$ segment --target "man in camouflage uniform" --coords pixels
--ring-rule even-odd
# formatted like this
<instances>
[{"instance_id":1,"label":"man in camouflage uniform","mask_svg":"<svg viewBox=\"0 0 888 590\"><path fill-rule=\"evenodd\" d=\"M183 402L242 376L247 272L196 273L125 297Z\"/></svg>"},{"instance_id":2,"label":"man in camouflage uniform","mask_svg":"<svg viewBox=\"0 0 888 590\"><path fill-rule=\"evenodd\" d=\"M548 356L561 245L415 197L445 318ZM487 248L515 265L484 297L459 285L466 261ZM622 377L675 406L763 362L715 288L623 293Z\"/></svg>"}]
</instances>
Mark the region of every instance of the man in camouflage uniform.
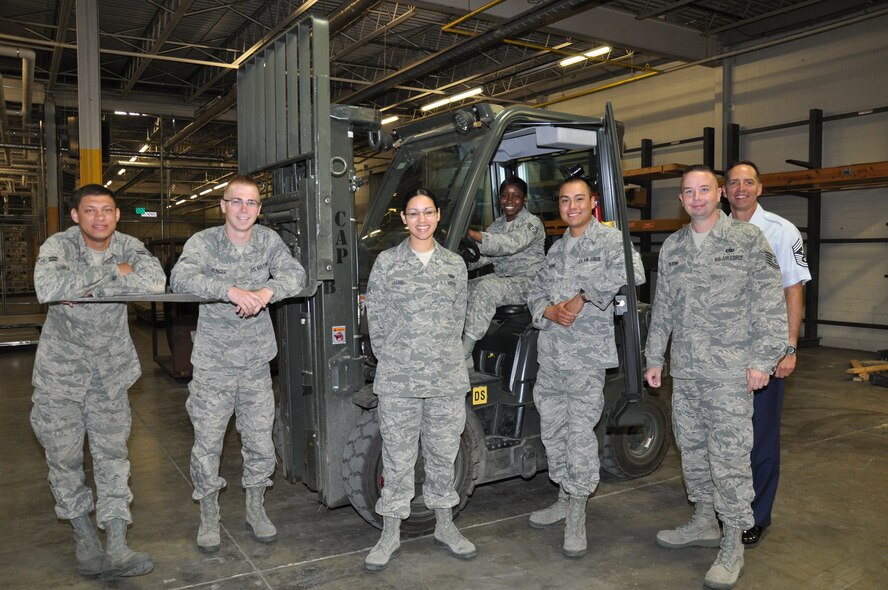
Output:
<instances>
[{"instance_id":1,"label":"man in camouflage uniform","mask_svg":"<svg viewBox=\"0 0 888 590\"><path fill-rule=\"evenodd\" d=\"M568 227L562 238L550 248L543 268L533 282L528 294L528 304L535 325L539 330L538 351L539 371L534 390L534 400L540 415L542 440L546 449L550 479L559 485L559 497L551 507L532 513L529 523L534 528L551 528L566 519L563 552L567 557L581 557L587 551L585 513L587 499L595 490L599 481L598 444L594 430L603 409L603 389L606 369L619 365L615 341L613 297L627 281L622 233L592 220L592 214L597 202L588 183L583 178L570 178L559 189L559 208L561 217ZM633 249L633 266L636 285L645 281L640 256Z\"/></svg>"},{"instance_id":2,"label":"man in camouflage uniform","mask_svg":"<svg viewBox=\"0 0 888 590\"><path fill-rule=\"evenodd\" d=\"M220 548L218 493L227 483L218 473L225 432L232 413L236 416L235 424L242 441L243 468L242 485L246 490L246 521L258 542L273 542L276 538L276 529L267 517L264 507L264 493L275 467L275 453L272 437L274 402L269 362L278 352L267 304L298 294L305 286L305 272L276 232L255 224L261 207L258 185L249 176L237 175L230 179L220 204L225 224L198 232L186 242L181 256L172 270L170 280L173 291L191 293L218 302L201 304L191 360L194 368L186 407L195 431L190 468L194 489L192 497L201 503L201 519L197 539L198 549L212 553Z\"/></svg>"},{"instance_id":3,"label":"man in camouflage uniform","mask_svg":"<svg viewBox=\"0 0 888 590\"><path fill-rule=\"evenodd\" d=\"M735 586L744 566L741 532L753 526L750 451L753 442L752 423L753 402L751 392L764 387L786 347L787 319L777 260L761 231L753 225L730 220L718 208L721 193L716 176L707 166L693 166L683 174L679 199L692 222L668 238L660 249L656 295L646 347L646 379L653 388L661 385L666 344L672 334L673 424L689 500L695 504L695 514L687 524L657 533L658 545L673 548L695 545L722 548L704 580L705 587L727 590ZM716 512L724 525L720 532Z\"/></svg>"},{"instance_id":4,"label":"man in camouflage uniform","mask_svg":"<svg viewBox=\"0 0 888 590\"><path fill-rule=\"evenodd\" d=\"M51 489L56 501L56 517L72 522L78 573L85 576L134 576L147 574L155 567L149 555L131 551L126 544L126 529L132 518L129 506L133 496L128 485L130 471L127 444L132 422L127 390L141 375L138 357L127 327L127 305L123 303L72 303L75 298L164 292L165 275L157 259L149 253L138 239L115 231L120 215L113 193L99 184L83 185L72 197L71 217L77 225L50 237L41 247L34 272L35 290L40 303L50 303L38 345L32 380L34 388L31 425L46 453ZM92 491L85 485L83 445L86 434L92 456L97 499L94 506ZM89 515L96 508L98 526L106 531L106 553L102 547Z\"/></svg>"},{"instance_id":5,"label":"man in camouflage uniform","mask_svg":"<svg viewBox=\"0 0 888 590\"><path fill-rule=\"evenodd\" d=\"M474 545L462 536L452 521L452 508L461 502L454 481L455 462L466 420L465 397L470 388L467 369L462 359L460 341L465 317L467 272L464 261L434 240L434 231L440 216L436 201L425 191L420 189L403 202L401 216L411 235L397 246L380 253L372 267L365 298L369 330L374 353L378 361L373 387L378 399L378 416L381 435L384 485L375 508L384 521L383 534L365 560L365 568L378 572L400 553L400 522L410 516L410 505L414 495L414 468L421 438L425 475L422 490L424 504L436 513L434 543L460 559L472 559L477 553Z\"/></svg>"},{"instance_id":6,"label":"man in camouflage uniform","mask_svg":"<svg viewBox=\"0 0 888 590\"><path fill-rule=\"evenodd\" d=\"M525 303L527 291L534 277L542 267L545 257L544 247L545 229L540 219L526 210L527 183L517 177L510 177L500 185L499 202L503 215L499 217L483 232L469 229L468 237L477 243L482 256L478 261L469 265L471 269L493 264L495 273L472 279L468 283L468 300L463 340L464 350L468 367L472 366L471 354L476 342L485 335L498 306Z\"/></svg>"},{"instance_id":7,"label":"man in camouflage uniform","mask_svg":"<svg viewBox=\"0 0 888 590\"><path fill-rule=\"evenodd\" d=\"M803 284L811 279L799 230L789 221L762 208L758 203L762 188L758 167L751 161L741 161L732 165L725 173L725 192L731 208L731 218L751 223L760 229L777 257L781 272L784 296L787 308L788 330L787 347L766 387L755 392L754 397L753 430L754 436L751 459L755 498L752 505L756 525L743 532L743 543L748 549L757 546L771 523L771 513L777 490L780 468L780 430L785 380L794 370L796 363L796 350L804 304Z\"/></svg>"}]
</instances>

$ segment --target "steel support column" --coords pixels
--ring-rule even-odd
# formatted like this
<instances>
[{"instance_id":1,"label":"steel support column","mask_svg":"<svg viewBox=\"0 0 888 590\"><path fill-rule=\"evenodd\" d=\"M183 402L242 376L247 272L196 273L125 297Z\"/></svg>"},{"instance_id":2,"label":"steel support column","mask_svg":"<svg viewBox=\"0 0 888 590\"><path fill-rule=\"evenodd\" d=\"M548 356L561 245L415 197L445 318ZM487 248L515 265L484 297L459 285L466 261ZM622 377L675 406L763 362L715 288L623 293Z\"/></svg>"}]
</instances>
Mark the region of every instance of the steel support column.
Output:
<instances>
[{"instance_id":1,"label":"steel support column","mask_svg":"<svg viewBox=\"0 0 888 590\"><path fill-rule=\"evenodd\" d=\"M56 110L54 100L47 98L44 104L44 115L45 125L44 130L45 158L46 164L45 168L46 222L43 228L47 237L59 231L60 224L59 207L59 185L58 181L59 175L57 130L56 125Z\"/></svg>"},{"instance_id":2,"label":"steel support column","mask_svg":"<svg viewBox=\"0 0 888 590\"><path fill-rule=\"evenodd\" d=\"M80 186L92 183L102 184L101 125L101 99L97 0L77 0L76 6L77 55L78 75L78 104L80 155Z\"/></svg>"}]
</instances>

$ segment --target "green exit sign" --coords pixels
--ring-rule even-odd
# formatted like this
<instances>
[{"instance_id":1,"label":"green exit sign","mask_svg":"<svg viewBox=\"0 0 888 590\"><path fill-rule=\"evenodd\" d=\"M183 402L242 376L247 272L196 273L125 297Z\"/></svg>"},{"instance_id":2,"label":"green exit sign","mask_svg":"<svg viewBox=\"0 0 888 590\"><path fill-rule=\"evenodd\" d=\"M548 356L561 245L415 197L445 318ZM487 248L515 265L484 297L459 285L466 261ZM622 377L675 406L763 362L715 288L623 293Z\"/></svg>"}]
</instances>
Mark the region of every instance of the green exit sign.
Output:
<instances>
[{"instance_id":1,"label":"green exit sign","mask_svg":"<svg viewBox=\"0 0 888 590\"><path fill-rule=\"evenodd\" d=\"M142 215L146 212L146 208L142 207L139 207L135 208L135 213L138 215Z\"/></svg>"}]
</instances>

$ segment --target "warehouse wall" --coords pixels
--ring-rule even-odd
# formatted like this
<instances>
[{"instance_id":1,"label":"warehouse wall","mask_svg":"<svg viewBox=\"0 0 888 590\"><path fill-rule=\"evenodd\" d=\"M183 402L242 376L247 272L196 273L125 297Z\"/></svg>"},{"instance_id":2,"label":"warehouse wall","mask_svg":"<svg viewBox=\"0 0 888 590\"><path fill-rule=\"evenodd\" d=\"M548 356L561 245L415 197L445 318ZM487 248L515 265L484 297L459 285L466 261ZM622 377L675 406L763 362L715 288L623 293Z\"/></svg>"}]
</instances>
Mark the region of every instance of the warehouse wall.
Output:
<instances>
[{"instance_id":1,"label":"warehouse wall","mask_svg":"<svg viewBox=\"0 0 888 590\"><path fill-rule=\"evenodd\" d=\"M810 108L822 109L825 116L888 106L888 70L883 62L888 52L888 18L883 17L808 38L733 58L732 62L716 68L697 67L654 77L621 87L553 105L551 109L600 116L608 99L613 102L617 118L626 123L626 147L637 148L644 137L658 143L702 135L703 126L715 127L717 144L716 163L722 165L723 119L747 129L808 119ZM821 248L820 319L868 323L888 324L888 243L876 244L824 244ZM888 238L888 188L866 190L823 193L822 238ZM824 125L824 167L888 160L888 113L831 121ZM785 159L807 160L808 138L806 126L744 136L741 141L741 156L756 161L765 173L798 170ZM888 331L820 325L822 345L871 350L888 348ZM806 200L796 196L764 197L763 206L803 227L807 225ZM678 217L681 211L677 198L678 181L661 181L654 184L654 218ZM703 157L700 143L655 150L654 163L699 163ZM639 168L638 154L629 154L624 161L625 168Z\"/></svg>"}]
</instances>

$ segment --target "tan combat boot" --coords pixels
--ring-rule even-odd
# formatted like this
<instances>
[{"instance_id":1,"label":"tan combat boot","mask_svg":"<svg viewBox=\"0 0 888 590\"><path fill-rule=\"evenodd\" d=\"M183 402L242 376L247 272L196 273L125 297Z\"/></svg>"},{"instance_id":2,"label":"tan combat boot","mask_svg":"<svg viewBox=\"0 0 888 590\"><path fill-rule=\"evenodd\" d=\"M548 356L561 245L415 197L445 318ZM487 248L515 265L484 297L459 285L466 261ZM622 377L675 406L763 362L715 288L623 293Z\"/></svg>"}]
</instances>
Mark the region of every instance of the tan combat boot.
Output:
<instances>
[{"instance_id":1,"label":"tan combat boot","mask_svg":"<svg viewBox=\"0 0 888 590\"><path fill-rule=\"evenodd\" d=\"M97 531L88 513L70 520L74 533L75 542L76 570L81 576L92 577L100 575L103 570L103 564L106 557L101 545Z\"/></svg>"},{"instance_id":2,"label":"tan combat boot","mask_svg":"<svg viewBox=\"0 0 888 590\"><path fill-rule=\"evenodd\" d=\"M256 540L263 543L269 543L276 540L276 529L269 519L264 508L264 500L265 486L255 486L246 488L246 522L253 534Z\"/></svg>"},{"instance_id":3,"label":"tan combat boot","mask_svg":"<svg viewBox=\"0 0 888 590\"><path fill-rule=\"evenodd\" d=\"M533 512L530 516L529 523L530 527L542 529L552 527L563 521L567 517L569 503L568 494L560 487L558 497L554 504L544 509Z\"/></svg>"},{"instance_id":4,"label":"tan combat boot","mask_svg":"<svg viewBox=\"0 0 888 590\"><path fill-rule=\"evenodd\" d=\"M452 509L435 509L436 521L436 525L434 533L434 544L447 550L455 556L461 559L473 559L477 554L476 547L462 535L452 521Z\"/></svg>"},{"instance_id":5,"label":"tan combat boot","mask_svg":"<svg viewBox=\"0 0 888 590\"><path fill-rule=\"evenodd\" d=\"M128 524L125 520L117 518L105 522L106 540L106 557L101 578L106 579L146 575L154 569L154 563L152 559L147 553L135 552L128 547L126 541L127 528Z\"/></svg>"},{"instance_id":6,"label":"tan combat boot","mask_svg":"<svg viewBox=\"0 0 888 590\"><path fill-rule=\"evenodd\" d=\"M671 530L662 530L657 533L656 541L660 546L668 548L680 548L690 546L715 547L720 545L722 534L712 505L697 502L694 514L688 523Z\"/></svg>"},{"instance_id":7,"label":"tan combat boot","mask_svg":"<svg viewBox=\"0 0 888 590\"><path fill-rule=\"evenodd\" d=\"M212 553L217 551L221 548L220 525L220 516L217 491L206 496L200 500L200 508L201 516L199 528L197 536L197 546L200 551L206 553Z\"/></svg>"},{"instance_id":8,"label":"tan combat boot","mask_svg":"<svg viewBox=\"0 0 888 590\"><path fill-rule=\"evenodd\" d=\"M366 569L370 571L380 571L384 569L391 559L400 555L400 529L401 519L394 517L383 517L383 531L378 541L368 554L364 563Z\"/></svg>"},{"instance_id":9,"label":"tan combat boot","mask_svg":"<svg viewBox=\"0 0 888 590\"><path fill-rule=\"evenodd\" d=\"M724 535L721 541L719 554L704 578L704 587L716 590L730 590L734 588L744 569L744 547L742 543L742 529L725 525Z\"/></svg>"},{"instance_id":10,"label":"tan combat boot","mask_svg":"<svg viewBox=\"0 0 888 590\"><path fill-rule=\"evenodd\" d=\"M586 505L588 496L582 495L570 495L569 498L562 552L565 556L572 558L579 558L586 554L587 550L586 527Z\"/></svg>"}]
</instances>

